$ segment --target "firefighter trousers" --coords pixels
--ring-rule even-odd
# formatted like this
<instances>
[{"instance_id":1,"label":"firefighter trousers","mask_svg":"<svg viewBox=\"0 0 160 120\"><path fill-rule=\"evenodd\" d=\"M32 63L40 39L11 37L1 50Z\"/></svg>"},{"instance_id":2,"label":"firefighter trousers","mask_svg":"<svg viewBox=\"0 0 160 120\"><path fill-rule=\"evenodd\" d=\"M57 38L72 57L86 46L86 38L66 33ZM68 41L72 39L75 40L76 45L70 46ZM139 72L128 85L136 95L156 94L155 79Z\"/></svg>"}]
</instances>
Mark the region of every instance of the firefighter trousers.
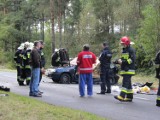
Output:
<instances>
[{"instance_id":1,"label":"firefighter trousers","mask_svg":"<svg viewBox=\"0 0 160 120\"><path fill-rule=\"evenodd\" d=\"M25 68L25 72L26 80L26 84L29 85L31 78L31 68Z\"/></svg>"},{"instance_id":2,"label":"firefighter trousers","mask_svg":"<svg viewBox=\"0 0 160 120\"><path fill-rule=\"evenodd\" d=\"M133 93L132 88L131 77L133 76L129 75L123 75L122 88L121 93L120 91L120 96L124 98L134 99L133 98Z\"/></svg>"},{"instance_id":3,"label":"firefighter trousers","mask_svg":"<svg viewBox=\"0 0 160 120\"><path fill-rule=\"evenodd\" d=\"M159 80L159 85L157 94L157 98L156 102L159 107L160 105L160 78Z\"/></svg>"},{"instance_id":4,"label":"firefighter trousers","mask_svg":"<svg viewBox=\"0 0 160 120\"><path fill-rule=\"evenodd\" d=\"M19 83L21 80L21 70L20 66L17 66L17 82Z\"/></svg>"}]
</instances>

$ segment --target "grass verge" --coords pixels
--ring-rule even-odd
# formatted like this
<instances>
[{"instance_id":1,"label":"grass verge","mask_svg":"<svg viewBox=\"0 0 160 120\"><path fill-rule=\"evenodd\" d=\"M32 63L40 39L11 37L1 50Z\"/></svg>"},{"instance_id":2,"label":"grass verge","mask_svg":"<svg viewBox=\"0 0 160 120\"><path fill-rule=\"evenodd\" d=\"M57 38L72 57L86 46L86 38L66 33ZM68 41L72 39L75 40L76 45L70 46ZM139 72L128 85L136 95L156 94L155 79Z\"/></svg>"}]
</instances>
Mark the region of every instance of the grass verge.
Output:
<instances>
[{"instance_id":1,"label":"grass verge","mask_svg":"<svg viewBox=\"0 0 160 120\"><path fill-rule=\"evenodd\" d=\"M77 110L61 107L56 106L45 103L42 102L35 99L21 96L13 94L14 93L7 93L10 96L0 96L0 120L106 120L105 118L99 117L93 114ZM4 92L0 91L0 94L6 93L6 92Z\"/></svg>"}]
</instances>

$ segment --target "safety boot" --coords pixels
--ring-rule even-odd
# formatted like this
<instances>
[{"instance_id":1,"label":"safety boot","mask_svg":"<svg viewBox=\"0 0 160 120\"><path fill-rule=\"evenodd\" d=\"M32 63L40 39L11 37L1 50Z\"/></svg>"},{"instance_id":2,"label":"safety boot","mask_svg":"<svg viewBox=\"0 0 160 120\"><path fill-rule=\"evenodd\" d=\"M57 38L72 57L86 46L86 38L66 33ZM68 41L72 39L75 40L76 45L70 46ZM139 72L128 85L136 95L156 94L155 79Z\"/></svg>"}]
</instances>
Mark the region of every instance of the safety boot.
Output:
<instances>
[{"instance_id":1,"label":"safety boot","mask_svg":"<svg viewBox=\"0 0 160 120\"><path fill-rule=\"evenodd\" d=\"M160 107L160 100L156 100L156 106Z\"/></svg>"},{"instance_id":2,"label":"safety boot","mask_svg":"<svg viewBox=\"0 0 160 120\"><path fill-rule=\"evenodd\" d=\"M124 98L122 96L118 95L116 96L114 96L114 98L122 102L123 100L124 102Z\"/></svg>"},{"instance_id":3,"label":"safety boot","mask_svg":"<svg viewBox=\"0 0 160 120\"><path fill-rule=\"evenodd\" d=\"M124 98L124 102L132 102L132 99L130 98Z\"/></svg>"},{"instance_id":4,"label":"safety boot","mask_svg":"<svg viewBox=\"0 0 160 120\"><path fill-rule=\"evenodd\" d=\"M132 102L133 98L133 93L128 93L126 94L126 98L123 100L127 102Z\"/></svg>"}]
</instances>

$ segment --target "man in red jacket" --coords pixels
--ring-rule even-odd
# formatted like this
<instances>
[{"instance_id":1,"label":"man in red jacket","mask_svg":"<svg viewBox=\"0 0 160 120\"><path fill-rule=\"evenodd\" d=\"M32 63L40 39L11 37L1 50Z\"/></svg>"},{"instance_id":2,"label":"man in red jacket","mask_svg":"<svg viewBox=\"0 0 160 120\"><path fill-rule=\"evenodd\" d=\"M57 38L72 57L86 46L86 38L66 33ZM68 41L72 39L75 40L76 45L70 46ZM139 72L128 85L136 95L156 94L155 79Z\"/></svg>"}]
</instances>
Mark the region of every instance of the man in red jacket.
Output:
<instances>
[{"instance_id":1,"label":"man in red jacket","mask_svg":"<svg viewBox=\"0 0 160 120\"><path fill-rule=\"evenodd\" d=\"M89 51L89 45L87 44L86 43L83 47L83 51L78 54L77 62L79 73L79 87L80 97L84 97L85 95L85 82L87 85L87 92L88 96L92 96L93 92L93 80L92 76L93 68L92 66L95 62L96 64L96 58L95 54Z\"/></svg>"}]
</instances>

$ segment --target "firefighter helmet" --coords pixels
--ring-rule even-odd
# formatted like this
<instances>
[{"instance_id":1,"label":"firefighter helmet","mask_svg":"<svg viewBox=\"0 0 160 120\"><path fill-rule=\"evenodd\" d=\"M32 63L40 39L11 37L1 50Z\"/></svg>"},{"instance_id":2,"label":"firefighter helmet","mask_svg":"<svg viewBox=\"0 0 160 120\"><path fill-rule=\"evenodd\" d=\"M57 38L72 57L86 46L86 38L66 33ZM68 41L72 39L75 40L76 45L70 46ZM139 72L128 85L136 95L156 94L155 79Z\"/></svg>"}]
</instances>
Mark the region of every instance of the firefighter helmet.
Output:
<instances>
[{"instance_id":1,"label":"firefighter helmet","mask_svg":"<svg viewBox=\"0 0 160 120\"><path fill-rule=\"evenodd\" d=\"M18 50L23 50L24 48L24 43L22 43L18 48Z\"/></svg>"},{"instance_id":2,"label":"firefighter helmet","mask_svg":"<svg viewBox=\"0 0 160 120\"><path fill-rule=\"evenodd\" d=\"M28 41L24 43L24 47L27 48L28 48L30 43Z\"/></svg>"},{"instance_id":3,"label":"firefighter helmet","mask_svg":"<svg viewBox=\"0 0 160 120\"><path fill-rule=\"evenodd\" d=\"M28 48L26 49L31 49L29 50L33 49L34 45L34 43L30 42Z\"/></svg>"},{"instance_id":4,"label":"firefighter helmet","mask_svg":"<svg viewBox=\"0 0 160 120\"><path fill-rule=\"evenodd\" d=\"M131 42L129 37L125 36L120 39L122 44L129 45L130 45Z\"/></svg>"}]
</instances>

